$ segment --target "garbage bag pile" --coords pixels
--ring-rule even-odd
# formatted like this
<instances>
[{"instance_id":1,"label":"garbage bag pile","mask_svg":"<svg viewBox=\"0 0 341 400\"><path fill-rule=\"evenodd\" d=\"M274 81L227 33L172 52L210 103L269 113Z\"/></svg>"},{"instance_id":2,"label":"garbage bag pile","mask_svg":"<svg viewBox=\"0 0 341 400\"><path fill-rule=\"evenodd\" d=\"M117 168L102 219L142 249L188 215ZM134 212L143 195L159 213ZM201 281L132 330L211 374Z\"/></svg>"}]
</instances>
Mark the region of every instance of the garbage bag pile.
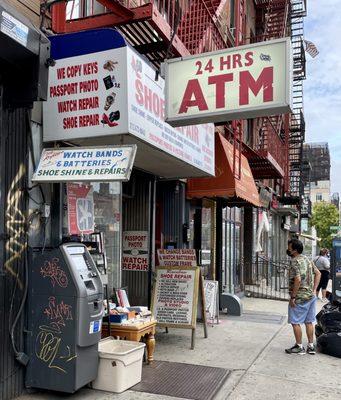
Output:
<instances>
[{"instance_id":1,"label":"garbage bag pile","mask_svg":"<svg viewBox=\"0 0 341 400\"><path fill-rule=\"evenodd\" d=\"M317 339L317 346L319 350L323 353L336 357L341 357L341 303L327 303L322 309L316 316L317 321L317 325L315 327L315 332Z\"/></svg>"}]
</instances>

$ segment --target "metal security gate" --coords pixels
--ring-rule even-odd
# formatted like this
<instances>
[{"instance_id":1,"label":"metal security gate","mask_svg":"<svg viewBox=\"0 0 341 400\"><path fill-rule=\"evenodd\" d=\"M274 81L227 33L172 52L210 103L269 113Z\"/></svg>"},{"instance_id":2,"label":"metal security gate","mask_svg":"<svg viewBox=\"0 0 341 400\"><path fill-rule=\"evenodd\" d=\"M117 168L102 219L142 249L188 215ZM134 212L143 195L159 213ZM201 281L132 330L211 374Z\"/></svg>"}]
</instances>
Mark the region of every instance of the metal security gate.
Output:
<instances>
[{"instance_id":1,"label":"metal security gate","mask_svg":"<svg viewBox=\"0 0 341 400\"><path fill-rule=\"evenodd\" d=\"M247 283L245 286L245 294L250 297L264 298L278 300L287 300L289 297L288 293L289 275L289 264L287 260L277 261L276 262L264 257L258 255L253 261L251 266L244 266L248 272L247 277Z\"/></svg>"},{"instance_id":2,"label":"metal security gate","mask_svg":"<svg viewBox=\"0 0 341 400\"><path fill-rule=\"evenodd\" d=\"M24 386L24 374L23 367L16 361L10 336L11 326L18 313L25 290L25 264L27 242L26 237L27 228L26 223L26 200L25 189L27 185L26 179L27 167L27 137L28 115L26 109L3 109L3 88L0 84L0 152L1 156L0 165L0 284L0 400L7 400L20 395ZM24 321L24 314L23 312L16 325L14 340L17 350L24 351L24 339L23 335Z\"/></svg>"},{"instance_id":3,"label":"metal security gate","mask_svg":"<svg viewBox=\"0 0 341 400\"><path fill-rule=\"evenodd\" d=\"M153 176L134 169L129 182L123 184L123 200L122 209L123 231L144 231L148 232L149 242L149 271L130 271L126 270L122 271L122 286L128 288L129 301L133 305L140 305L149 306L150 292L154 245L154 207L155 180Z\"/></svg>"}]
</instances>

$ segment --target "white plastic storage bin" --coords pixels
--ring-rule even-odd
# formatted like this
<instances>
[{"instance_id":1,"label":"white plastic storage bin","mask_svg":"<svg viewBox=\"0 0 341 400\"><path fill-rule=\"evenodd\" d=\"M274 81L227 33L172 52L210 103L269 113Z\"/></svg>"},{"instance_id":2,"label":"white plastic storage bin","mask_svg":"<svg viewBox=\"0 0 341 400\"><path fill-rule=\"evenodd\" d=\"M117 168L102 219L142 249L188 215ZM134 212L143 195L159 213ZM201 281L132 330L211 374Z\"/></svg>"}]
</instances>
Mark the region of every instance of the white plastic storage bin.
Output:
<instances>
[{"instance_id":1,"label":"white plastic storage bin","mask_svg":"<svg viewBox=\"0 0 341 400\"><path fill-rule=\"evenodd\" d=\"M140 382L142 373L142 362L145 344L144 343L122 340L117 340L112 337L108 337L99 341L99 363L98 376L92 383L92 387L95 389L112 392L120 393Z\"/></svg>"}]
</instances>

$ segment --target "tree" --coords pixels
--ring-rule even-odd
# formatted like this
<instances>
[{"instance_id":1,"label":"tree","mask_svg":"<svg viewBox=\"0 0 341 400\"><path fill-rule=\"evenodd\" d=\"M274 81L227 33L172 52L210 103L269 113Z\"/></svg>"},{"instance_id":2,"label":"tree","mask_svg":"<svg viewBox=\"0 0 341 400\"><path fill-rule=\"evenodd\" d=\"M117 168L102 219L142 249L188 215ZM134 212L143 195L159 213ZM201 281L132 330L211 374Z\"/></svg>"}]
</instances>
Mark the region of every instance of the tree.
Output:
<instances>
[{"instance_id":1,"label":"tree","mask_svg":"<svg viewBox=\"0 0 341 400\"><path fill-rule=\"evenodd\" d=\"M317 235L320 239L319 244L322 248L332 248L332 232L330 228L332 226L339 226L339 212L336 206L330 203L322 202L318 203L314 204L313 208L312 217L310 221L310 225L316 227Z\"/></svg>"}]
</instances>

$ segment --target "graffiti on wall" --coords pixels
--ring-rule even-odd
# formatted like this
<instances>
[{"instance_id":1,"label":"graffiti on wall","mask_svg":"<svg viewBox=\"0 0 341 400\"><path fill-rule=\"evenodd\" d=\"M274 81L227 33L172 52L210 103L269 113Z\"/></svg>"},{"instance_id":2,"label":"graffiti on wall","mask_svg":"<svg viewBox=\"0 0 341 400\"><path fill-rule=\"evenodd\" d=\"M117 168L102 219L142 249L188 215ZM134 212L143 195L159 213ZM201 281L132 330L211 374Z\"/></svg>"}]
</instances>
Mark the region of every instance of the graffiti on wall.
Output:
<instances>
[{"instance_id":1,"label":"graffiti on wall","mask_svg":"<svg viewBox=\"0 0 341 400\"><path fill-rule=\"evenodd\" d=\"M18 285L22 290L23 286L21 279L19 277L19 272L14 270L14 262L22 257L23 254L27 247L26 232L25 233L26 223L26 217L20 206L22 198L24 193L21 186L22 180L26 172L25 164L21 164L16 175L13 180L9 188L7 196L5 216L5 224L8 236L5 246L6 251L9 256L4 265L4 270L18 280Z\"/></svg>"}]
</instances>

